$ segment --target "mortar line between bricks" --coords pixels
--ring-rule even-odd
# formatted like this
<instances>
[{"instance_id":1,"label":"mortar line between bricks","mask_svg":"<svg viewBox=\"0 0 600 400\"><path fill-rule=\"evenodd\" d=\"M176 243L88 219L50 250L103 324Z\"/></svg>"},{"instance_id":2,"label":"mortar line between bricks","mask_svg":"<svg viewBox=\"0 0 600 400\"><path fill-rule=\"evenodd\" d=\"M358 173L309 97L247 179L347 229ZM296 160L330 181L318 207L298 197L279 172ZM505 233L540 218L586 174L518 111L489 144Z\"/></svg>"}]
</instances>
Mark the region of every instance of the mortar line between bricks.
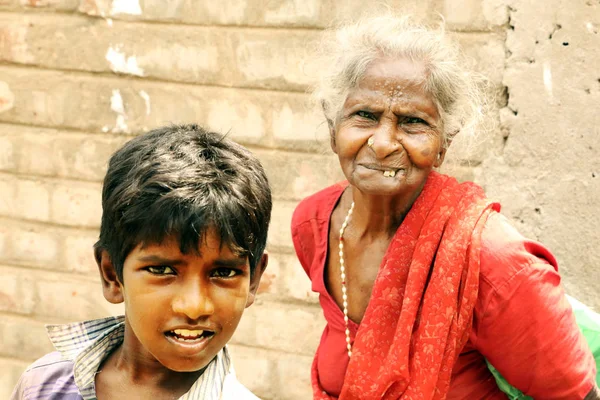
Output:
<instances>
[{"instance_id":1,"label":"mortar line between bricks","mask_svg":"<svg viewBox=\"0 0 600 400\"><path fill-rule=\"evenodd\" d=\"M38 225L41 227L46 227L64 229L70 229L80 231L85 231L89 233L93 232L96 233L99 231L99 226L95 227L86 226L78 225L72 225L62 224L51 221L46 221L30 219L5 215L0 215L0 221L4 220L8 220L12 222L32 224L33 225Z\"/></svg>"},{"instance_id":2,"label":"mortar line between bricks","mask_svg":"<svg viewBox=\"0 0 600 400\"><path fill-rule=\"evenodd\" d=\"M326 29L329 25L315 26L281 25L255 24L231 24L207 23L209 24L187 22L178 20L131 19L121 18L118 16L113 16L91 15L77 10L43 9L20 8L11 10L0 10L0 15L5 14L12 15L16 14L42 16L69 16L73 18L81 18L104 21L111 20L115 23L123 24L150 25L166 26L180 28L212 28L232 30L283 31L288 31L312 33L319 33ZM494 26L488 29L464 27L466 28L455 27L448 29L449 32L460 33L502 33L503 26Z\"/></svg>"},{"instance_id":3,"label":"mortar line between bricks","mask_svg":"<svg viewBox=\"0 0 600 400\"><path fill-rule=\"evenodd\" d=\"M0 10L0 14L10 14L33 15L45 16L47 15L71 16L74 18L83 18L102 21L111 20L115 23L132 24L141 24L187 28L223 28L233 30L245 30L249 29L269 31L274 31L278 30L283 31L308 32L319 32L325 29L325 26L321 27L317 26L272 25L260 24L221 24L215 23L203 24L193 23L177 20L170 21L166 20L138 19L126 19L113 16L92 15L76 10L35 10L24 8L12 10Z\"/></svg>"},{"instance_id":4,"label":"mortar line between bricks","mask_svg":"<svg viewBox=\"0 0 600 400\"><path fill-rule=\"evenodd\" d=\"M60 181L62 180L75 183L102 183L102 180L98 179L89 179L78 177L56 175L52 175L34 174L25 172L10 170L0 170L0 177L7 174L14 176L18 178L23 178L27 180L37 180L51 181L48 183L55 183L52 181Z\"/></svg>"},{"instance_id":5,"label":"mortar line between bricks","mask_svg":"<svg viewBox=\"0 0 600 400\"><path fill-rule=\"evenodd\" d=\"M46 175L9 170L0 170L0 178L8 178L7 180L13 177L25 181L35 181L53 185L67 183L102 184L104 179L88 179L76 177L55 175ZM273 200L281 202L296 203L300 202L303 198L287 197L273 194Z\"/></svg>"},{"instance_id":6,"label":"mortar line between bricks","mask_svg":"<svg viewBox=\"0 0 600 400\"><path fill-rule=\"evenodd\" d=\"M309 354L307 353L292 352L282 349L275 348L271 348L259 345L251 345L253 346L245 345L241 344L235 341L230 341L229 343L236 346L242 346L246 348L256 349L270 352L279 353L284 353L288 355L312 357L314 356L314 353Z\"/></svg>"},{"instance_id":7,"label":"mortar line between bricks","mask_svg":"<svg viewBox=\"0 0 600 400\"><path fill-rule=\"evenodd\" d=\"M286 246L282 245L271 245L267 243L267 249L269 252L285 254L295 254L295 252L294 248L292 244Z\"/></svg>"},{"instance_id":8,"label":"mortar line between bricks","mask_svg":"<svg viewBox=\"0 0 600 400\"><path fill-rule=\"evenodd\" d=\"M255 301L259 304L264 303L275 303L282 304L288 306L307 307L314 310L319 310L320 308L318 301L315 298L315 301L308 301L302 300L292 297L279 294L264 293L262 294L258 294ZM267 270L268 272L268 265Z\"/></svg>"},{"instance_id":9,"label":"mortar line between bricks","mask_svg":"<svg viewBox=\"0 0 600 400\"><path fill-rule=\"evenodd\" d=\"M73 231L77 233L91 233L98 234L100 228L82 227L75 227L67 225L65 226L58 225L51 222L19 218L11 217L13 216L0 215L0 226L12 225L14 224L22 227L25 229L35 227L47 227L53 230L62 230Z\"/></svg>"},{"instance_id":10,"label":"mortar line between bricks","mask_svg":"<svg viewBox=\"0 0 600 400\"><path fill-rule=\"evenodd\" d=\"M4 61L0 63L0 67L14 69L34 70L38 72L42 71L60 73L81 75L90 78L101 78L121 80L128 80L140 82L145 82L149 84L159 84L180 85L188 87L200 87L224 89L235 90L242 90L272 93L287 93L299 95L308 95L307 89L288 89L266 88L251 86L227 86L223 84L205 83L198 83L182 81L175 81L149 76L138 76L127 74L119 74L107 71L88 71L73 69L64 69L52 68L33 63L26 64Z\"/></svg>"},{"instance_id":11,"label":"mortar line between bricks","mask_svg":"<svg viewBox=\"0 0 600 400\"><path fill-rule=\"evenodd\" d=\"M0 353L0 364L2 364L5 362L15 361L29 364L33 363L36 359L35 358L31 359L24 359L17 357L12 356L4 355Z\"/></svg>"},{"instance_id":12,"label":"mortar line between bricks","mask_svg":"<svg viewBox=\"0 0 600 400\"><path fill-rule=\"evenodd\" d=\"M307 355L303 353L290 352L290 351L282 349L283 350L274 350L273 348L269 348L262 346L249 345L245 344L237 343L231 341L228 343L230 343L234 346L246 349L256 349L270 353L282 354L291 355L297 356L298 355L306 356L310 358L311 358L315 355L313 354Z\"/></svg>"},{"instance_id":13,"label":"mortar line between bricks","mask_svg":"<svg viewBox=\"0 0 600 400\"><path fill-rule=\"evenodd\" d=\"M89 179L79 177L64 175L47 175L24 172L12 170L4 170L0 169L0 178L7 176L13 176L20 180L35 181L44 181L45 183L52 184L64 182L71 183L83 183L102 184L104 180L99 178ZM272 195L273 201L290 202L300 202L303 198L290 197L273 193Z\"/></svg>"},{"instance_id":14,"label":"mortar line between bricks","mask_svg":"<svg viewBox=\"0 0 600 400\"><path fill-rule=\"evenodd\" d=\"M70 276L75 277L83 277L88 278L89 282L94 282L101 283L95 276L96 275L89 272L80 272L78 271L51 269L26 263L16 263L0 259L0 268L6 267L10 269L12 268L21 270L34 271L48 272L53 273L64 273ZM92 253L92 249L90 246L90 260L93 256Z\"/></svg>"},{"instance_id":15,"label":"mortar line between bricks","mask_svg":"<svg viewBox=\"0 0 600 400\"><path fill-rule=\"evenodd\" d=\"M6 321L5 317L6 318L14 320L34 322L44 324L60 324L72 322L74 320L66 318L57 316L51 316L35 314L26 315L24 314L20 314L8 311L0 311L0 320Z\"/></svg>"},{"instance_id":16,"label":"mortar line between bricks","mask_svg":"<svg viewBox=\"0 0 600 400\"><path fill-rule=\"evenodd\" d=\"M275 246L266 249L270 253L268 254L288 255L295 255L295 251L293 247L294 246L279 246L279 249Z\"/></svg>"},{"instance_id":17,"label":"mortar line between bricks","mask_svg":"<svg viewBox=\"0 0 600 400\"><path fill-rule=\"evenodd\" d=\"M54 276L58 275L59 277L65 276L73 278L84 278L82 279L76 279L79 281L84 281L88 283L101 283L97 273L93 274L87 273L85 274L81 273L77 273L73 271L43 269L41 268L32 267L27 265L17 265L19 266L10 265L1 261L0 262L0 268L6 267L8 269L15 269L34 272L36 271L41 272L45 272L49 274L47 275ZM90 252L90 257L93 257L91 250Z\"/></svg>"},{"instance_id":18,"label":"mortar line between bricks","mask_svg":"<svg viewBox=\"0 0 600 400\"><path fill-rule=\"evenodd\" d=\"M308 302L288 297L287 300L280 298L276 297L277 295L265 293L261 295L257 298L258 302L254 303L260 306L273 303L280 304L287 306L301 306L312 311L320 311L321 308L318 302Z\"/></svg>"},{"instance_id":19,"label":"mortar line between bricks","mask_svg":"<svg viewBox=\"0 0 600 400\"><path fill-rule=\"evenodd\" d=\"M45 175L29 174L16 171L10 171L0 170L0 178L8 176L13 176L29 180L33 180L37 181L42 180L46 183L52 184L69 183L101 183L101 180L90 180L78 178L65 178L57 176Z\"/></svg>"},{"instance_id":20,"label":"mortar line between bricks","mask_svg":"<svg viewBox=\"0 0 600 400\"><path fill-rule=\"evenodd\" d=\"M5 126L12 127L10 126L25 128L31 128L56 131L51 133L80 134L88 136L110 138L123 138L132 139L139 135L131 133L111 133L89 130L83 130L78 128L74 128L66 126L54 126L38 125L16 121L4 121L0 120L0 127ZM4 134L4 135L8 136L8 134ZM3 135L1 132L0 135Z\"/></svg>"},{"instance_id":21,"label":"mortar line between bricks","mask_svg":"<svg viewBox=\"0 0 600 400\"><path fill-rule=\"evenodd\" d=\"M70 134L77 135L85 135L91 137L100 137L106 139L118 139L122 138L130 140L148 131L141 131L138 133L109 133L91 130L86 130L67 126L41 125L32 124L15 121L0 120L0 127L5 126L9 128L12 126L16 127L55 131L57 132L46 132L49 133ZM298 148L296 144L292 142L288 146L282 145L271 146L267 144L263 144L244 141L243 139L232 139L237 143L242 144L250 150L291 153L293 155L304 155L308 154L316 156L321 156L328 157L333 156L333 153L327 152L323 152L319 150L311 150L310 145L305 148ZM314 147L321 147L326 141L321 142L314 139ZM0 133L0 136L11 136L8 134ZM274 139L277 141L280 139Z\"/></svg>"},{"instance_id":22,"label":"mortar line between bricks","mask_svg":"<svg viewBox=\"0 0 600 400\"><path fill-rule=\"evenodd\" d=\"M504 32L504 27L502 26L498 26L488 30L480 29L468 29L470 28L462 29L458 29L456 28L452 29L448 29L448 33L449 32L461 35L475 34L479 35L483 34L488 35L502 35Z\"/></svg>"}]
</instances>

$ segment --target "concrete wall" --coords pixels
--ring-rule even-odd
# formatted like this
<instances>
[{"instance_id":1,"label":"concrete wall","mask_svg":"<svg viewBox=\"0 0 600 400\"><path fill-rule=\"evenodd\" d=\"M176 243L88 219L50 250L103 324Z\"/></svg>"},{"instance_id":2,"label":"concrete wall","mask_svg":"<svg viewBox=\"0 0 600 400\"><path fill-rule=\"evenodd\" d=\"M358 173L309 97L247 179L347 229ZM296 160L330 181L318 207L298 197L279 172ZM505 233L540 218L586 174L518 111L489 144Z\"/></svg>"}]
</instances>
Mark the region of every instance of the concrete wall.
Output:
<instances>
[{"instance_id":1,"label":"concrete wall","mask_svg":"<svg viewBox=\"0 0 600 400\"><path fill-rule=\"evenodd\" d=\"M109 154L139 131L174 122L197 122L218 130L231 130L231 137L251 148L261 158L269 174L276 199L269 243L271 262L262 284L260 298L243 319L232 346L239 379L265 399L310 399L309 368L323 325L320 310L292 250L289 227L292 210L299 199L341 178L335 159L327 150L327 136L321 116L311 109L305 90L312 80L304 62L307 47L332 19L359 13L365 1L305 0L0 0L0 278L4 283L0 288L0 398L7 398L20 373L33 360L51 350L42 324L100 317L122 311L103 300L90 246L96 241L100 215L100 187ZM491 118L499 123L468 163L457 163L454 170L460 177L481 182L523 232L548 244L560 260L568 292L600 309L597 239L600 162L597 157L600 95L600 3L596 1L548 0L409 0L388 2L391 6L431 19L441 14L477 70L489 76L497 99Z\"/></svg>"}]
</instances>

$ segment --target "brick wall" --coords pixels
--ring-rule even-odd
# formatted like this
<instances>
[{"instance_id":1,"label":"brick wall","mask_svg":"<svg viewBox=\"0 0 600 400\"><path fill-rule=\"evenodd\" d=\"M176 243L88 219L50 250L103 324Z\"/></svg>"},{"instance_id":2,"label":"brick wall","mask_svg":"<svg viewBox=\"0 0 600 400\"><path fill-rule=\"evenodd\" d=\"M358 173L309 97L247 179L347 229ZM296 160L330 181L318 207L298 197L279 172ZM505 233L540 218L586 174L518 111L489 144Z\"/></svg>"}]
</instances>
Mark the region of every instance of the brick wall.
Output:
<instances>
[{"instance_id":1,"label":"brick wall","mask_svg":"<svg viewBox=\"0 0 600 400\"><path fill-rule=\"evenodd\" d=\"M225 132L254 151L266 167L274 191L275 203L268 247L272 258L261 286L259 300L246 313L231 345L238 375L247 386L266 399L310 399L309 369L323 326L322 313L292 250L289 227L292 210L301 198L341 178L336 160L327 149L327 133L319 113L314 111L305 92L312 79L305 52L324 26L334 19L359 13L365 5L365 1L307 0L0 0L0 276L5 284L0 287L0 398L7 398L24 367L51 349L42 324L94 318L121 312L121 307L109 305L102 297L91 247L96 240L100 218L100 188L109 155L136 133L169 123L196 122ZM506 39L516 33L508 22L515 13L517 0L408 0L386 3L428 19L442 13L450 30L478 70L489 76L498 101L491 118L509 115L506 64L511 61ZM486 173L486 164L492 172L501 170L506 136L515 125L512 116L495 129L467 165L458 162L454 171L463 178L478 179L492 192L503 194L502 174ZM584 198L591 198L599 189L582 189ZM578 276L570 280L572 289L578 290ZM590 86L595 101L600 87ZM537 221L524 221L525 231ZM520 16L527 19L531 9ZM592 42L583 51L592 51Z\"/></svg>"}]
</instances>

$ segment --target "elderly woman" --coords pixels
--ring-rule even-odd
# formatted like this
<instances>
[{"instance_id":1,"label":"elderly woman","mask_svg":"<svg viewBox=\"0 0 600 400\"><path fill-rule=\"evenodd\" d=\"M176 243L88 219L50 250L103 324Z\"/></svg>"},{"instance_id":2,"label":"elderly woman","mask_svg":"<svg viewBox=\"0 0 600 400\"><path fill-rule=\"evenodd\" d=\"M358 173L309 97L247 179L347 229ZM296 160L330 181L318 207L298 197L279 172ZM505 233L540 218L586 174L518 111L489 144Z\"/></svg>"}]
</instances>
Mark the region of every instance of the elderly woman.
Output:
<instances>
[{"instance_id":1,"label":"elderly woman","mask_svg":"<svg viewBox=\"0 0 600 400\"><path fill-rule=\"evenodd\" d=\"M405 18L381 17L350 25L326 35L328 62L321 62L324 78L316 93L329 124L332 148L348 181L329 187L303 200L294 212L292 231L296 252L317 293L327 322L312 368L313 391L315 399L505 399L486 365L486 359L515 387L536 399L597 399L596 368L591 352L577 326L559 279L555 257L542 244L523 238L499 212L500 206L487 200L481 188L472 183L459 183L453 178L437 172L456 133L465 134L478 110L473 82L459 66L457 49L440 32L418 27Z\"/></svg>"}]
</instances>

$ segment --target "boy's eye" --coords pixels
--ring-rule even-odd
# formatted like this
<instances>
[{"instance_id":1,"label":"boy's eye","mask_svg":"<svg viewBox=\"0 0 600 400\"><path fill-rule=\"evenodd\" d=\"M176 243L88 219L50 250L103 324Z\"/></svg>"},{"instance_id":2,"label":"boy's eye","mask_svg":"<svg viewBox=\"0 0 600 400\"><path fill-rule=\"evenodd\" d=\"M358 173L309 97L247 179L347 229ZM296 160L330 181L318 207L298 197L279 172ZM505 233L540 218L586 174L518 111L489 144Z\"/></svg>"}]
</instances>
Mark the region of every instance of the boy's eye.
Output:
<instances>
[{"instance_id":1,"label":"boy's eye","mask_svg":"<svg viewBox=\"0 0 600 400\"><path fill-rule=\"evenodd\" d=\"M231 278L237 275L241 274L241 271L235 269L229 268L218 268L214 270L213 270L211 274L212 277L223 278Z\"/></svg>"},{"instance_id":2,"label":"boy's eye","mask_svg":"<svg viewBox=\"0 0 600 400\"><path fill-rule=\"evenodd\" d=\"M152 274L157 275L174 275L175 271L171 267L167 266L148 266L150 267L146 267L146 270Z\"/></svg>"},{"instance_id":3,"label":"boy's eye","mask_svg":"<svg viewBox=\"0 0 600 400\"><path fill-rule=\"evenodd\" d=\"M356 112L356 115L362 118L371 120L375 120L376 118L374 114L368 111L362 110L358 110L360 111Z\"/></svg>"}]
</instances>

